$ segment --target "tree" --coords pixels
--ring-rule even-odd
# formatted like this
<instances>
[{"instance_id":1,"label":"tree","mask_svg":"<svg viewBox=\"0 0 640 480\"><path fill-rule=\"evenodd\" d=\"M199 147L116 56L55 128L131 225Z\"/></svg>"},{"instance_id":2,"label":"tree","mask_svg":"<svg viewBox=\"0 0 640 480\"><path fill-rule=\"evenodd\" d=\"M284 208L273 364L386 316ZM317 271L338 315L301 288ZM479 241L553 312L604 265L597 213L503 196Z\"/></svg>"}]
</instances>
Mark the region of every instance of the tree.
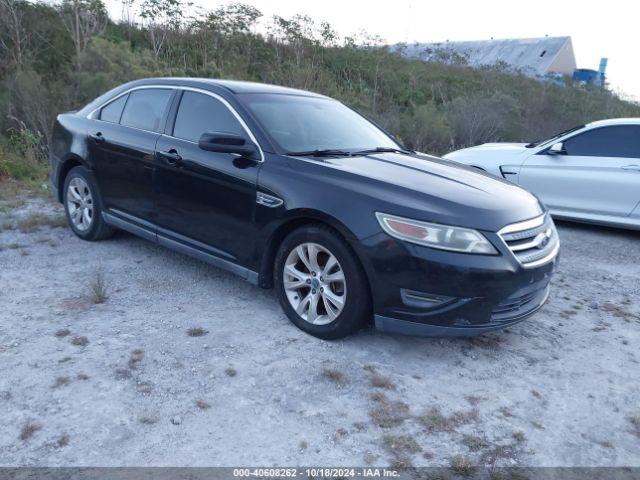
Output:
<instances>
[{"instance_id":1,"label":"tree","mask_svg":"<svg viewBox=\"0 0 640 480\"><path fill-rule=\"evenodd\" d=\"M263 14L253 6L241 3L233 3L228 5L219 7L207 16L207 26L217 32L227 37L240 34L248 34L257 21Z\"/></svg>"},{"instance_id":2,"label":"tree","mask_svg":"<svg viewBox=\"0 0 640 480\"><path fill-rule=\"evenodd\" d=\"M80 68L80 60L89 42L93 36L104 31L108 21L108 15L104 3L100 0L64 0L59 8L59 12L65 26L71 36L75 49L76 57L76 66L79 71Z\"/></svg>"},{"instance_id":3,"label":"tree","mask_svg":"<svg viewBox=\"0 0 640 480\"><path fill-rule=\"evenodd\" d=\"M146 23L155 57L158 59L165 46L170 29L178 29L181 22L182 12L184 5L182 0L144 0L141 5L140 15Z\"/></svg>"},{"instance_id":4,"label":"tree","mask_svg":"<svg viewBox=\"0 0 640 480\"><path fill-rule=\"evenodd\" d=\"M0 0L0 26L7 35L7 40L0 35L0 46L4 51L9 52L18 68L21 68L23 64L23 52L26 34L23 23L23 12L21 8L22 2L18 0Z\"/></svg>"}]
</instances>

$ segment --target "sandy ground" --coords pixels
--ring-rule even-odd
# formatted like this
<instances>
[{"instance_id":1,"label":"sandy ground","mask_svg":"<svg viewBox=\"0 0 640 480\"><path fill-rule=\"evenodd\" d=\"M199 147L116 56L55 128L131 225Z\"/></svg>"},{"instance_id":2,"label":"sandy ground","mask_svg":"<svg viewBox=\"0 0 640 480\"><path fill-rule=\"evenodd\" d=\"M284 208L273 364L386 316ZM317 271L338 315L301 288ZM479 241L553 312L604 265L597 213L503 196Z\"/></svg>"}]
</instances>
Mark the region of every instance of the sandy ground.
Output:
<instances>
[{"instance_id":1,"label":"sandy ground","mask_svg":"<svg viewBox=\"0 0 640 480\"><path fill-rule=\"evenodd\" d=\"M563 251L550 301L539 314L509 330L473 339L427 339L384 335L368 329L344 341L325 342L303 334L287 321L272 291L263 291L223 271L126 234L98 243L81 242L66 228L56 227L61 211L39 200L29 200L25 205L0 210L0 434L0 465L97 466L380 465L422 465L640 466L640 233L559 223ZM92 290L101 271L109 298L97 305ZM33 212L45 210L52 220L34 219Z\"/></svg>"}]
</instances>

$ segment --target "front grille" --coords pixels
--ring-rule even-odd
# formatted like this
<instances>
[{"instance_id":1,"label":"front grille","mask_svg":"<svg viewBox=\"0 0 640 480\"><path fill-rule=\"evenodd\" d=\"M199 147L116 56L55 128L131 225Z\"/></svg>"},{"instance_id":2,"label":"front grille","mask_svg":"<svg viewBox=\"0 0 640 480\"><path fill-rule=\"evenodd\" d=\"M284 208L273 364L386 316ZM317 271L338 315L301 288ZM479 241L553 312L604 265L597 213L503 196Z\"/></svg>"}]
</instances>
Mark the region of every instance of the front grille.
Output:
<instances>
[{"instance_id":1,"label":"front grille","mask_svg":"<svg viewBox=\"0 0 640 480\"><path fill-rule=\"evenodd\" d=\"M506 226L498 232L499 235L513 254L523 267L530 268L542 265L552 260L557 254L559 247L559 241L557 232L550 215L543 215L534 219Z\"/></svg>"}]
</instances>

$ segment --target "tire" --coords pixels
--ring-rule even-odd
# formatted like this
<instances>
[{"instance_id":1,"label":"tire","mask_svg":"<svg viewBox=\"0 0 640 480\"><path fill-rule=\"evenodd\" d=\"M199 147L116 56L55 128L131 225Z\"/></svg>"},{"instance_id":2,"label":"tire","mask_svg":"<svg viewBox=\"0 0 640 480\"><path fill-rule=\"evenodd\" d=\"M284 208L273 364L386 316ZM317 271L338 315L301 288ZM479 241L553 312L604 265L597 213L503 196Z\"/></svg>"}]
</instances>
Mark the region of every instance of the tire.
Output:
<instances>
[{"instance_id":1,"label":"tire","mask_svg":"<svg viewBox=\"0 0 640 480\"><path fill-rule=\"evenodd\" d=\"M84 240L91 241L97 241L107 238L113 234L113 229L107 225L102 217L102 204L96 183L90 171L85 166L77 166L70 170L65 179L63 194L64 207L68 223L75 235Z\"/></svg>"},{"instance_id":2,"label":"tire","mask_svg":"<svg viewBox=\"0 0 640 480\"><path fill-rule=\"evenodd\" d=\"M327 340L342 338L356 332L371 319L371 301L367 278L361 265L355 254L343 238L332 229L323 225L310 225L294 230L283 241L276 256L274 267L275 284L280 303L287 317L300 329L316 337Z\"/></svg>"}]
</instances>

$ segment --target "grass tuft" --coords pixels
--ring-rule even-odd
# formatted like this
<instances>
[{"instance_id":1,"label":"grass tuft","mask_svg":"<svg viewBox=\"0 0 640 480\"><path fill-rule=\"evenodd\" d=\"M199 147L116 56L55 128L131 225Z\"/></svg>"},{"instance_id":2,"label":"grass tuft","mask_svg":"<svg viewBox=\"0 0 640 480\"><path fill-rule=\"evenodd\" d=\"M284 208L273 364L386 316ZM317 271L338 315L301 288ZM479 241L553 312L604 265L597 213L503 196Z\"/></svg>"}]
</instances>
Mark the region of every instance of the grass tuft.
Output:
<instances>
[{"instance_id":1,"label":"grass tuft","mask_svg":"<svg viewBox=\"0 0 640 480\"><path fill-rule=\"evenodd\" d=\"M131 370L135 370L139 367L138 366L142 361L144 357L144 352L143 350L138 348L139 349L135 349L131 352L130 357L128 362L128 366Z\"/></svg>"},{"instance_id":2,"label":"grass tuft","mask_svg":"<svg viewBox=\"0 0 640 480\"><path fill-rule=\"evenodd\" d=\"M484 438L474 435L463 435L462 443L471 451L475 452L486 448L490 445L488 443Z\"/></svg>"},{"instance_id":3,"label":"grass tuft","mask_svg":"<svg viewBox=\"0 0 640 480\"><path fill-rule=\"evenodd\" d=\"M421 452L421 447L415 439L414 437L407 435L385 435L383 439L384 447L393 457L393 461L392 463L395 468L407 468L412 466L411 455Z\"/></svg>"},{"instance_id":4,"label":"grass tuft","mask_svg":"<svg viewBox=\"0 0 640 480\"><path fill-rule=\"evenodd\" d=\"M68 385L70 382L70 378L66 376L61 376L57 377L54 383L51 388L54 389L62 387Z\"/></svg>"},{"instance_id":5,"label":"grass tuft","mask_svg":"<svg viewBox=\"0 0 640 480\"><path fill-rule=\"evenodd\" d=\"M40 213L33 213L19 220L15 223L15 227L23 233L30 233L35 231L41 227L59 228L67 226L67 222L65 217L61 215L51 216Z\"/></svg>"},{"instance_id":6,"label":"grass tuft","mask_svg":"<svg viewBox=\"0 0 640 480\"><path fill-rule=\"evenodd\" d=\"M32 421L27 421L23 426L21 430L20 437L19 437L22 441L26 441L30 439L35 433L43 428L42 424L38 422Z\"/></svg>"},{"instance_id":7,"label":"grass tuft","mask_svg":"<svg viewBox=\"0 0 640 480\"><path fill-rule=\"evenodd\" d=\"M70 442L70 438L68 434L65 433L60 436L56 442L56 446L59 448L63 448L67 446Z\"/></svg>"},{"instance_id":8,"label":"grass tuft","mask_svg":"<svg viewBox=\"0 0 640 480\"><path fill-rule=\"evenodd\" d=\"M85 336L76 336L71 340L72 345L79 346L83 347L89 344L89 339Z\"/></svg>"},{"instance_id":9,"label":"grass tuft","mask_svg":"<svg viewBox=\"0 0 640 480\"><path fill-rule=\"evenodd\" d=\"M400 425L406 420L411 417L410 408L406 403L399 401L391 401L384 394L377 392L372 395L372 398L377 405L369 414L374 424L382 428L391 428Z\"/></svg>"},{"instance_id":10,"label":"grass tuft","mask_svg":"<svg viewBox=\"0 0 640 480\"><path fill-rule=\"evenodd\" d=\"M515 416L513 414L511 411L508 407L504 406L503 406L499 408L499 411L503 417L507 418L511 418Z\"/></svg>"},{"instance_id":11,"label":"grass tuft","mask_svg":"<svg viewBox=\"0 0 640 480\"><path fill-rule=\"evenodd\" d=\"M539 430L545 430L545 428L540 422L534 421L532 421L530 422L533 427Z\"/></svg>"},{"instance_id":12,"label":"grass tuft","mask_svg":"<svg viewBox=\"0 0 640 480\"><path fill-rule=\"evenodd\" d=\"M631 322L633 320L640 320L640 315L632 312L625 306L617 305L611 302L605 302L601 307L602 310L606 311L612 315L617 318L621 318L627 322ZM623 304L627 305L624 301Z\"/></svg>"},{"instance_id":13,"label":"grass tuft","mask_svg":"<svg viewBox=\"0 0 640 480\"><path fill-rule=\"evenodd\" d=\"M151 425L157 423L158 419L155 417L147 416L143 416L139 418L139 422L146 425Z\"/></svg>"},{"instance_id":14,"label":"grass tuft","mask_svg":"<svg viewBox=\"0 0 640 480\"><path fill-rule=\"evenodd\" d=\"M345 374L341 371L337 369L329 368L325 368L322 373L323 377L338 385L342 386L346 384L347 382Z\"/></svg>"},{"instance_id":15,"label":"grass tuft","mask_svg":"<svg viewBox=\"0 0 640 480\"><path fill-rule=\"evenodd\" d=\"M62 338L67 336L71 334L70 330L65 328L64 329L60 329L56 331L54 335L59 338Z\"/></svg>"},{"instance_id":16,"label":"grass tuft","mask_svg":"<svg viewBox=\"0 0 640 480\"><path fill-rule=\"evenodd\" d=\"M479 416L479 411L475 408L468 411L461 411L455 412L451 415L447 416L443 414L439 407L432 407L421 415L417 417L418 421L430 432L436 432L440 431L451 432L456 430L459 426L477 421Z\"/></svg>"},{"instance_id":17,"label":"grass tuft","mask_svg":"<svg viewBox=\"0 0 640 480\"><path fill-rule=\"evenodd\" d=\"M90 286L91 292L91 299L94 304L101 304L105 302L108 297L107 292L107 288L103 272L101 271L97 271L94 276L92 280Z\"/></svg>"},{"instance_id":18,"label":"grass tuft","mask_svg":"<svg viewBox=\"0 0 640 480\"><path fill-rule=\"evenodd\" d=\"M377 373L373 373L371 377L371 384L376 388L391 390L395 390L396 388L395 384L392 382L390 378L381 375Z\"/></svg>"},{"instance_id":19,"label":"grass tuft","mask_svg":"<svg viewBox=\"0 0 640 480\"><path fill-rule=\"evenodd\" d=\"M133 376L130 370L126 368L116 368L114 374L115 372L115 378L118 380L124 380L129 379Z\"/></svg>"},{"instance_id":20,"label":"grass tuft","mask_svg":"<svg viewBox=\"0 0 640 480\"><path fill-rule=\"evenodd\" d=\"M194 328L189 328L187 331L187 335L191 337L199 337L207 335L209 333L206 329L199 327L192 327Z\"/></svg>"},{"instance_id":21,"label":"grass tuft","mask_svg":"<svg viewBox=\"0 0 640 480\"><path fill-rule=\"evenodd\" d=\"M230 367L225 370L226 375L230 377L235 377L237 374L238 373L234 368Z\"/></svg>"},{"instance_id":22,"label":"grass tuft","mask_svg":"<svg viewBox=\"0 0 640 480\"><path fill-rule=\"evenodd\" d=\"M478 405L483 399L482 397L475 395L465 395L465 399L470 405L474 407Z\"/></svg>"},{"instance_id":23,"label":"grass tuft","mask_svg":"<svg viewBox=\"0 0 640 480\"><path fill-rule=\"evenodd\" d=\"M465 477L470 477L475 473L476 469L473 465L469 459L461 455L456 455L451 459L450 464L452 471L458 475Z\"/></svg>"}]
</instances>

